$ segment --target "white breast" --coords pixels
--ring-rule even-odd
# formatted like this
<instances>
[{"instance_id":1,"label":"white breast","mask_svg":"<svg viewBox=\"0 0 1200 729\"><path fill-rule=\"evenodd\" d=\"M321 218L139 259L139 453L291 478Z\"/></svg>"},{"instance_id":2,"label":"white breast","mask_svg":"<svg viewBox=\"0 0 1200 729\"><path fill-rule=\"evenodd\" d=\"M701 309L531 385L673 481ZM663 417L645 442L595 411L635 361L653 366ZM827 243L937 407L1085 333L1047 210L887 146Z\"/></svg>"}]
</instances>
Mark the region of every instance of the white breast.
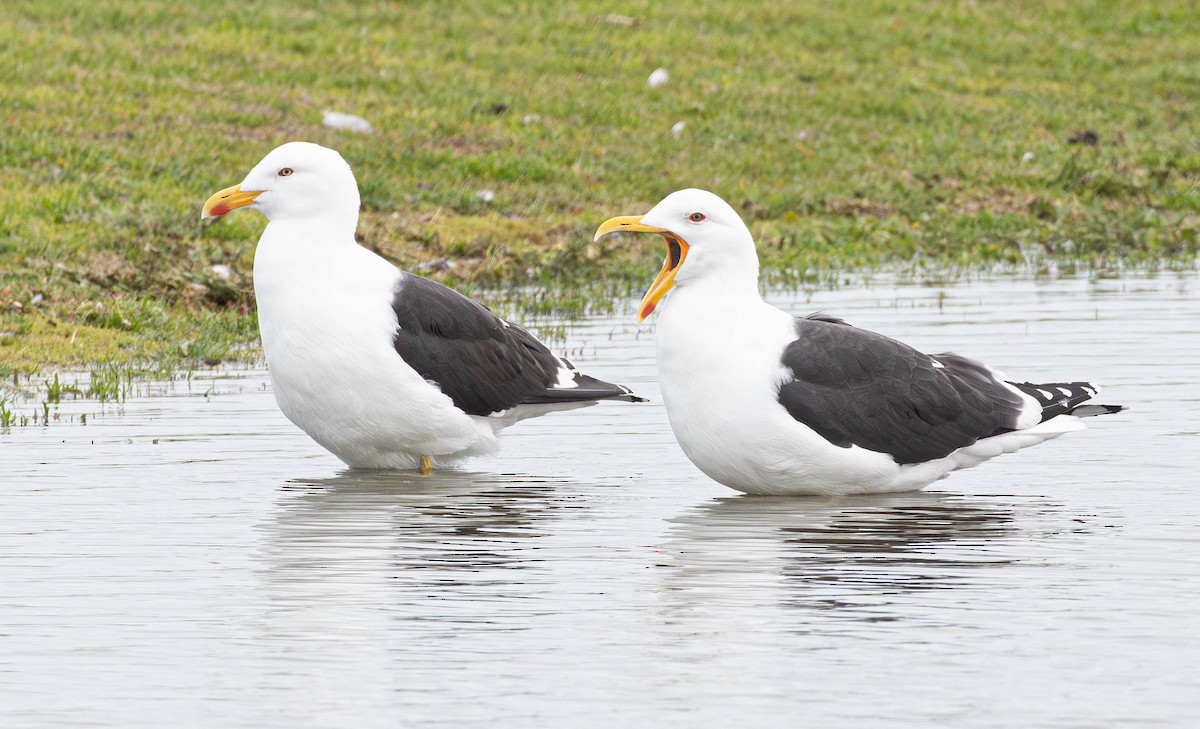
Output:
<instances>
[{"instance_id":1,"label":"white breast","mask_svg":"<svg viewBox=\"0 0 1200 729\"><path fill-rule=\"evenodd\" d=\"M482 429L403 361L392 346L397 323L391 307L392 292L401 273L383 259L356 245L332 250L296 246L297 237L274 225L267 228L256 252L254 277L261 335L277 402L288 418L350 466L411 468L419 455L449 454L471 448L482 435L490 435L490 429Z\"/></svg>"},{"instance_id":2,"label":"white breast","mask_svg":"<svg viewBox=\"0 0 1200 729\"><path fill-rule=\"evenodd\" d=\"M837 447L792 417L777 399L779 385L791 375L780 362L785 347L795 339L794 318L757 298L729 299L697 287L675 290L659 318L657 338L660 385L671 426L687 457L710 477L733 488L752 493L843 493L894 478L899 469L890 457L862 449Z\"/></svg>"}]
</instances>

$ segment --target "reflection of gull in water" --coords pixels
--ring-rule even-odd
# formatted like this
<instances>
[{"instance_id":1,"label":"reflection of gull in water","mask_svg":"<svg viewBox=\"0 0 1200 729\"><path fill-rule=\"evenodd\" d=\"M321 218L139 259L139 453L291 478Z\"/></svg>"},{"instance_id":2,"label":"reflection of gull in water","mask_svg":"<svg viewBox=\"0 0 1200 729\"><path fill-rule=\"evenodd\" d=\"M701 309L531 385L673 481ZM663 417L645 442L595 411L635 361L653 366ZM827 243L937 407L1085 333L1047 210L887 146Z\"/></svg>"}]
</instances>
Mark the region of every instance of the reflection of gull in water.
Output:
<instances>
[{"instance_id":1,"label":"reflection of gull in water","mask_svg":"<svg viewBox=\"0 0 1200 729\"><path fill-rule=\"evenodd\" d=\"M561 480L532 477L446 471L429 478L397 472L347 471L333 478L292 481L284 487L285 496L270 530L273 564L293 571L343 569L388 573L404 570L476 570L500 566L518 567L532 559L530 541L543 535L539 524L564 505L569 496L558 496Z\"/></svg>"},{"instance_id":2,"label":"reflection of gull in water","mask_svg":"<svg viewBox=\"0 0 1200 729\"><path fill-rule=\"evenodd\" d=\"M912 618L905 606L919 591L973 588L987 578L979 570L1000 568L1019 560L1010 543L1018 531L1027 538L1029 529L1037 529L1037 518L1053 508L1036 497L965 497L932 493L914 494L813 499L737 497L714 499L676 518L668 548L674 560L670 587L678 595L734 610L772 604L807 610L849 610L841 616L869 620Z\"/></svg>"},{"instance_id":3,"label":"reflection of gull in water","mask_svg":"<svg viewBox=\"0 0 1200 729\"><path fill-rule=\"evenodd\" d=\"M377 631L440 626L456 635L465 627L494 629L513 613L536 610L548 576L538 567L538 549L546 532L543 524L577 505L562 481L533 477L443 471L428 479L404 473L348 472L330 479L292 481L284 490L274 519L262 527L266 534L261 573L267 597L275 608L270 630L308 636Z\"/></svg>"}]
</instances>

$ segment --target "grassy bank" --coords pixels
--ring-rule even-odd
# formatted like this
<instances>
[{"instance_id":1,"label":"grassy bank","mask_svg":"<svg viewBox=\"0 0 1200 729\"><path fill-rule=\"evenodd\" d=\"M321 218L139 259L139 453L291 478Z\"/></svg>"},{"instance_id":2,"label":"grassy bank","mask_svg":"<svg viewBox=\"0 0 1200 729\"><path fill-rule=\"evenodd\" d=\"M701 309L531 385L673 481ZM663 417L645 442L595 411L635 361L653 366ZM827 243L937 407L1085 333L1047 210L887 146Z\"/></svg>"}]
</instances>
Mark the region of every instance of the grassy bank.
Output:
<instances>
[{"instance_id":1,"label":"grassy bank","mask_svg":"<svg viewBox=\"0 0 1200 729\"><path fill-rule=\"evenodd\" d=\"M641 212L674 188L699 185L730 199L752 225L768 268L801 277L851 267L970 267L1055 260L1096 267L1175 264L1195 256L1200 225L1200 20L1191 2L920 2L774 3L752 8L737 0L694 2L264 3L213 2L13 0L0 7L0 100L7 122L0 140L0 375L99 361L215 361L237 356L254 337L251 261L262 219L245 213L206 229L197 222L200 203L214 190L238 181L266 151L287 140L304 139L339 148L356 169L364 196L363 242L403 265L472 291L541 283L551 291L531 306L579 310L652 275L661 257L655 241L589 240L597 223L612 215ZM320 125L325 109L360 114L375 126L369 135L332 130ZM667 84L651 89L646 78L658 66L671 72Z\"/></svg>"}]
</instances>

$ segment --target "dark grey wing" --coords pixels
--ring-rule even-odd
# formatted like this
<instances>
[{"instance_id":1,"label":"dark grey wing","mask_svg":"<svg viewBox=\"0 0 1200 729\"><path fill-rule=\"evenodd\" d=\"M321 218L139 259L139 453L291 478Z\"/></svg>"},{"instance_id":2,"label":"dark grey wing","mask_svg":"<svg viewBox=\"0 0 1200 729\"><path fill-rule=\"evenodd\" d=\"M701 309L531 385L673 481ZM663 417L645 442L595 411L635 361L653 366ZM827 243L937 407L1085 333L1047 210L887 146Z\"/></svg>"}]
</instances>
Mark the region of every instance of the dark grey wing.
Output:
<instances>
[{"instance_id":1,"label":"dark grey wing","mask_svg":"<svg viewBox=\"0 0 1200 729\"><path fill-rule=\"evenodd\" d=\"M506 322L480 304L443 285L406 272L399 282L392 303L399 324L393 344L399 355L425 379L435 383L461 410L474 415L487 415L523 404L589 401L616 398L639 401L628 388L600 381L577 372L524 329ZM569 385L560 386L564 378Z\"/></svg>"},{"instance_id":2,"label":"dark grey wing","mask_svg":"<svg viewBox=\"0 0 1200 729\"><path fill-rule=\"evenodd\" d=\"M835 324L850 326L845 320L822 312L812 312L803 318L807 320L820 321Z\"/></svg>"},{"instance_id":3,"label":"dark grey wing","mask_svg":"<svg viewBox=\"0 0 1200 729\"><path fill-rule=\"evenodd\" d=\"M797 339L785 349L781 362L792 371L792 379L781 385L778 400L793 417L840 447L857 446L891 455L901 465L941 458L982 438L1015 429L1025 400L998 381L984 365L954 354L927 355L891 338L824 317L796 319Z\"/></svg>"}]
</instances>

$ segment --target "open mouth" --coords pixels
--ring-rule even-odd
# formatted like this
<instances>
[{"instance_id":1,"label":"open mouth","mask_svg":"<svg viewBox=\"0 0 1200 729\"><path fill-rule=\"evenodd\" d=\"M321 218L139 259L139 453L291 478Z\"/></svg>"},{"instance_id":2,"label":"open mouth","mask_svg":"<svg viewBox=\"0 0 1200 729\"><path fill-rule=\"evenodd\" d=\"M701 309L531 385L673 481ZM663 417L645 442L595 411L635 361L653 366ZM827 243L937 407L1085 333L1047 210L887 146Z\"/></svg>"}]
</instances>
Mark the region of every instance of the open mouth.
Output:
<instances>
[{"instance_id":1,"label":"open mouth","mask_svg":"<svg viewBox=\"0 0 1200 729\"><path fill-rule=\"evenodd\" d=\"M667 245L667 254L662 268L643 298L638 308L637 319L639 323L651 314L661 300L674 286L674 280L686 257L688 249L688 244L670 231L659 230Z\"/></svg>"},{"instance_id":2,"label":"open mouth","mask_svg":"<svg viewBox=\"0 0 1200 729\"><path fill-rule=\"evenodd\" d=\"M674 285L675 276L687 257L689 244L670 230L642 223L640 216L625 216L610 219L601 224L596 233L596 238L611 232L619 231L630 232L651 232L661 234L667 245L667 254L662 267L638 307L637 319L639 323L652 313L659 302Z\"/></svg>"},{"instance_id":3,"label":"open mouth","mask_svg":"<svg viewBox=\"0 0 1200 729\"><path fill-rule=\"evenodd\" d=\"M668 260L669 268L673 270L679 267L683 256L681 241L669 233L664 233L663 236L667 243L668 247Z\"/></svg>"}]
</instances>

